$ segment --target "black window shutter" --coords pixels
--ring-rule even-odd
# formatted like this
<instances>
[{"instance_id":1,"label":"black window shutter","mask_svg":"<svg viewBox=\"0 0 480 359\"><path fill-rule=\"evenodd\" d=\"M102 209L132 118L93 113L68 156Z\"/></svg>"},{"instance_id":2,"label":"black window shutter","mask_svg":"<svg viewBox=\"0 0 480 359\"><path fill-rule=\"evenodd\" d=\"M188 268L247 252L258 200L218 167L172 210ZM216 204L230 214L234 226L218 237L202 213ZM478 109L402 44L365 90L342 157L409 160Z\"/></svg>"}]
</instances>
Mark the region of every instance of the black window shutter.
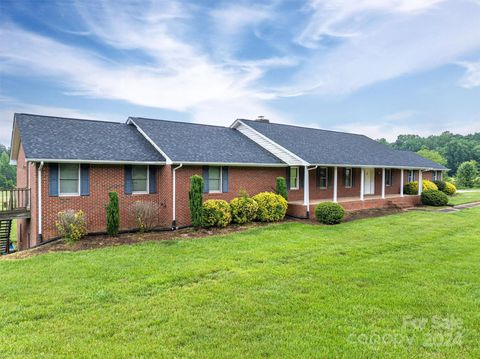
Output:
<instances>
[{"instance_id":1,"label":"black window shutter","mask_svg":"<svg viewBox=\"0 0 480 359\"><path fill-rule=\"evenodd\" d=\"M125 194L132 194L132 166L130 165L125 165L124 187L124 190Z\"/></svg>"},{"instance_id":2,"label":"black window shutter","mask_svg":"<svg viewBox=\"0 0 480 359\"><path fill-rule=\"evenodd\" d=\"M299 184L299 188L304 188L304 185L305 171L304 167L299 167L298 179L300 183Z\"/></svg>"},{"instance_id":3,"label":"black window shutter","mask_svg":"<svg viewBox=\"0 0 480 359\"><path fill-rule=\"evenodd\" d=\"M209 168L208 166L204 166L203 168L203 172L204 188L203 192L206 193L210 192L209 191Z\"/></svg>"},{"instance_id":4,"label":"black window shutter","mask_svg":"<svg viewBox=\"0 0 480 359\"><path fill-rule=\"evenodd\" d=\"M229 175L228 171L228 167L222 167L222 191L223 193L227 193L228 191L228 175Z\"/></svg>"},{"instance_id":5,"label":"black window shutter","mask_svg":"<svg viewBox=\"0 0 480 359\"><path fill-rule=\"evenodd\" d=\"M81 164L80 171L80 177L81 175L80 182L80 192L81 196L86 196L90 195L90 185L89 187L90 180L89 182L90 165L88 164Z\"/></svg>"},{"instance_id":6,"label":"black window shutter","mask_svg":"<svg viewBox=\"0 0 480 359\"><path fill-rule=\"evenodd\" d=\"M58 166L60 166L56 163L50 163L49 166L49 196L58 196L59 184L59 175Z\"/></svg>"},{"instance_id":7,"label":"black window shutter","mask_svg":"<svg viewBox=\"0 0 480 359\"><path fill-rule=\"evenodd\" d=\"M152 194L157 193L157 167L155 166L149 166L149 193Z\"/></svg>"},{"instance_id":8,"label":"black window shutter","mask_svg":"<svg viewBox=\"0 0 480 359\"><path fill-rule=\"evenodd\" d=\"M345 188L347 185L347 179L346 170L348 169L344 168L343 167L342 172L343 184Z\"/></svg>"},{"instance_id":9,"label":"black window shutter","mask_svg":"<svg viewBox=\"0 0 480 359\"><path fill-rule=\"evenodd\" d=\"M320 187L320 167L317 167L316 172L316 187Z\"/></svg>"},{"instance_id":10,"label":"black window shutter","mask_svg":"<svg viewBox=\"0 0 480 359\"><path fill-rule=\"evenodd\" d=\"M286 170L286 180L287 190L290 190L290 167L287 167Z\"/></svg>"},{"instance_id":11,"label":"black window shutter","mask_svg":"<svg viewBox=\"0 0 480 359\"><path fill-rule=\"evenodd\" d=\"M327 170L327 188L330 188L332 183L333 172L333 168L332 167L328 167Z\"/></svg>"},{"instance_id":12,"label":"black window shutter","mask_svg":"<svg viewBox=\"0 0 480 359\"><path fill-rule=\"evenodd\" d=\"M355 173L357 169L353 168L351 169L352 181L352 187L355 187Z\"/></svg>"}]
</instances>

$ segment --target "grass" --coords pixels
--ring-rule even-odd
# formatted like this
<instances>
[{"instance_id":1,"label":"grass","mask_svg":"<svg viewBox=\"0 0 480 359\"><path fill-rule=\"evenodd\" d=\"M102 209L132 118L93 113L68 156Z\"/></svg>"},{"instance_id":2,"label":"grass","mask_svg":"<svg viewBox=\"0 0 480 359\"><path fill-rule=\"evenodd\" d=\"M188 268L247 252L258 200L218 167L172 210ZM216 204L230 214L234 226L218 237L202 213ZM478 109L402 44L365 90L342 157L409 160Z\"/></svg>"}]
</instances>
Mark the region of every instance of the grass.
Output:
<instances>
[{"instance_id":1,"label":"grass","mask_svg":"<svg viewBox=\"0 0 480 359\"><path fill-rule=\"evenodd\" d=\"M477 191L464 192L460 192L451 197L449 197L449 204L457 205L467 203L473 202L480 201L480 190L475 190Z\"/></svg>"},{"instance_id":2,"label":"grass","mask_svg":"<svg viewBox=\"0 0 480 359\"><path fill-rule=\"evenodd\" d=\"M296 223L277 224L220 237L202 239L153 242L78 252L51 253L22 260L0 261L0 331L2 357L356 357L480 357L480 207L451 213L411 212L384 217L361 220L330 227ZM441 325L452 324L452 319L460 321L453 330Z\"/></svg>"}]
</instances>

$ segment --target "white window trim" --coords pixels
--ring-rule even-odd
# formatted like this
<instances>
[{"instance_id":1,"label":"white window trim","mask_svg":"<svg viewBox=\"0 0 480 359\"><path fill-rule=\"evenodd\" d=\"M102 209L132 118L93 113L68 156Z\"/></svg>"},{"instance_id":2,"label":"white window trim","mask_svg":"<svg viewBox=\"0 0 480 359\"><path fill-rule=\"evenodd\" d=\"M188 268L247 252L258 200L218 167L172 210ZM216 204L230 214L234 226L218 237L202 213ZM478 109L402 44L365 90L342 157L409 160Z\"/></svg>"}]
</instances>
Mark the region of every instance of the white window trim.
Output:
<instances>
[{"instance_id":1,"label":"white window trim","mask_svg":"<svg viewBox=\"0 0 480 359\"><path fill-rule=\"evenodd\" d=\"M150 169L148 164L147 166L147 170L146 187L146 191L133 191L133 167L136 165L133 165L132 168L132 194L135 195L140 195L149 194L149 171ZM140 166L144 166L142 165L137 165Z\"/></svg>"},{"instance_id":2,"label":"white window trim","mask_svg":"<svg viewBox=\"0 0 480 359\"><path fill-rule=\"evenodd\" d=\"M58 164L58 196L61 197L71 197L80 196L81 176L81 168L80 164L76 164L78 165L78 181L77 192L75 193L62 193L61 190L61 165L63 164Z\"/></svg>"},{"instance_id":3,"label":"white window trim","mask_svg":"<svg viewBox=\"0 0 480 359\"><path fill-rule=\"evenodd\" d=\"M223 167L221 166L209 166L208 170L210 170L211 167L218 167L219 169L220 174L219 181L219 190L212 190L210 189L210 185L208 186L209 190L208 194L209 193L222 193L223 185ZM210 178L210 173L209 175L209 180Z\"/></svg>"},{"instance_id":4,"label":"white window trim","mask_svg":"<svg viewBox=\"0 0 480 359\"><path fill-rule=\"evenodd\" d=\"M290 190L299 190L300 188L300 176L299 167L297 166L293 166L289 168L290 172L290 181L289 186L290 184ZM296 174L297 172L296 178L296 182L294 187L291 187L291 171L292 169L296 169Z\"/></svg>"},{"instance_id":5,"label":"white window trim","mask_svg":"<svg viewBox=\"0 0 480 359\"><path fill-rule=\"evenodd\" d=\"M391 187L393 184L393 170L390 168L386 168L385 171L385 186L387 187ZM387 179L389 178L390 180L390 184L387 183ZM390 175L388 175L388 173L389 171Z\"/></svg>"},{"instance_id":6,"label":"white window trim","mask_svg":"<svg viewBox=\"0 0 480 359\"><path fill-rule=\"evenodd\" d=\"M415 181L415 177L414 174L415 176L414 170L409 170L408 177L408 182L412 182Z\"/></svg>"},{"instance_id":7,"label":"white window trim","mask_svg":"<svg viewBox=\"0 0 480 359\"><path fill-rule=\"evenodd\" d=\"M325 186L321 186L320 184L319 188L322 189L327 189L328 187L329 176L329 172L328 167L319 167L319 169L325 169Z\"/></svg>"},{"instance_id":8,"label":"white window trim","mask_svg":"<svg viewBox=\"0 0 480 359\"><path fill-rule=\"evenodd\" d=\"M353 186L353 168L351 167L346 167L345 170L350 170L350 185L345 185L346 180L346 176L344 179L344 184L345 188L352 188ZM327 172L327 183L328 181L328 170ZM346 174L346 171L345 172Z\"/></svg>"}]
</instances>

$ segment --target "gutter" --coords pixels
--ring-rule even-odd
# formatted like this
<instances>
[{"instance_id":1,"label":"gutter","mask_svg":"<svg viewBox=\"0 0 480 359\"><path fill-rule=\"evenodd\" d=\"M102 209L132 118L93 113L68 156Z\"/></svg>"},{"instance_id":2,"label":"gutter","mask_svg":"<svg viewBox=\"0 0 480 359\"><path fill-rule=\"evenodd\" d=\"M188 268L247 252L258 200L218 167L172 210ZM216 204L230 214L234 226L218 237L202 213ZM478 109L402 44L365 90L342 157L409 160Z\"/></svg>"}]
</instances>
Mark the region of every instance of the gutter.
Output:
<instances>
[{"instance_id":1,"label":"gutter","mask_svg":"<svg viewBox=\"0 0 480 359\"><path fill-rule=\"evenodd\" d=\"M183 165L182 162L181 164L173 169L172 184L172 230L178 229L177 225L176 224L176 170L180 169Z\"/></svg>"}]
</instances>

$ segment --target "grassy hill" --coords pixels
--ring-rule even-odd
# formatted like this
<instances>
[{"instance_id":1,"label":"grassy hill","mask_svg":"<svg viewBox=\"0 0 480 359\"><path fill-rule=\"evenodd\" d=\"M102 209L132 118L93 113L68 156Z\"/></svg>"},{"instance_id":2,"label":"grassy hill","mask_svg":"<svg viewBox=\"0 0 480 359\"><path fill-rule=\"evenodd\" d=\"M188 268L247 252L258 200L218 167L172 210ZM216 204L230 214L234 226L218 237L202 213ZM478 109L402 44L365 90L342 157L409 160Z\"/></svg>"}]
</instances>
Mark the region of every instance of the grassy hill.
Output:
<instances>
[{"instance_id":1,"label":"grassy hill","mask_svg":"<svg viewBox=\"0 0 480 359\"><path fill-rule=\"evenodd\" d=\"M453 213L415 212L351 222L332 227L293 223L278 224L229 235L204 239L151 242L78 252L51 253L25 259L0 261L0 331L2 357L139 357L336 357L382 356L399 357L480 357L480 207Z\"/></svg>"}]
</instances>

